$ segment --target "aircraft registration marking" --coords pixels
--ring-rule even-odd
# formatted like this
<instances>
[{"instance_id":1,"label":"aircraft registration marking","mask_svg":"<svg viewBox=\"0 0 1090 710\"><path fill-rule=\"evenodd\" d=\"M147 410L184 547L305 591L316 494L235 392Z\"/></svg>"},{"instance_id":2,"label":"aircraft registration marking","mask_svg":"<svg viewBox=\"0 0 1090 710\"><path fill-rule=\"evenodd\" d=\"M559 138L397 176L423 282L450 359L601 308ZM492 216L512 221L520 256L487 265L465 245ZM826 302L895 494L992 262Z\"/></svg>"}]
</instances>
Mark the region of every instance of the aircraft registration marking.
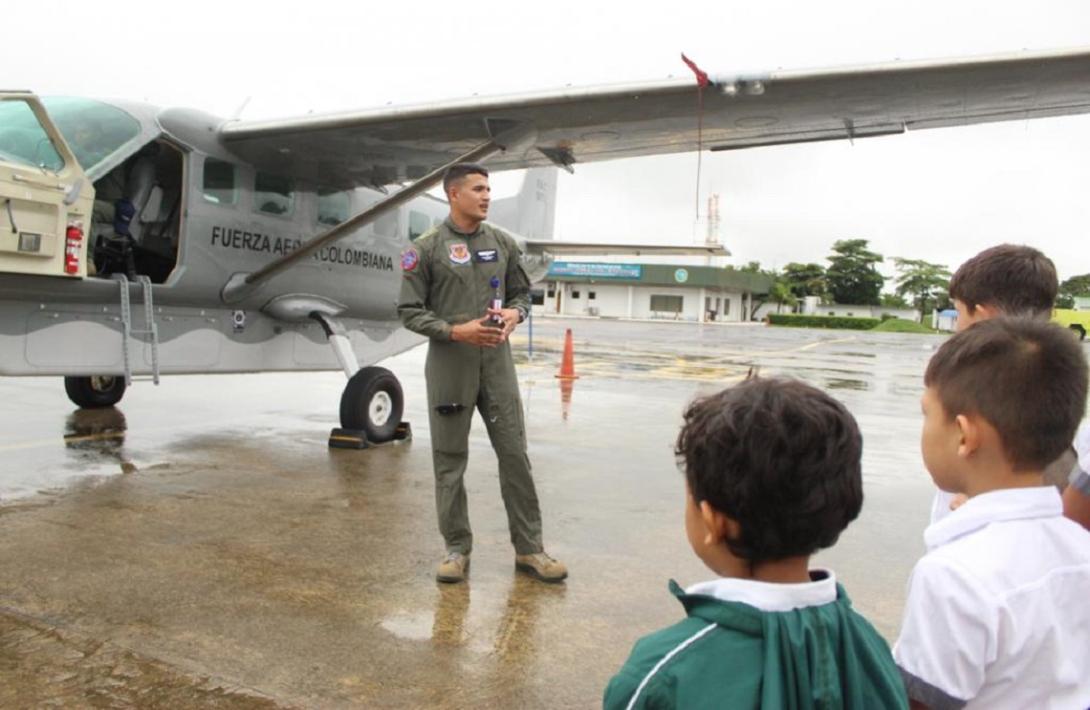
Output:
<instances>
[{"instance_id":1,"label":"aircraft registration marking","mask_svg":"<svg viewBox=\"0 0 1090 710\"><path fill-rule=\"evenodd\" d=\"M303 243L302 239L282 237L235 228L216 226L211 229L210 245L234 250L273 254L283 256L299 248ZM315 251L311 258L317 261L387 271L394 270L394 263L391 256L349 246L337 245L330 245Z\"/></svg>"}]
</instances>

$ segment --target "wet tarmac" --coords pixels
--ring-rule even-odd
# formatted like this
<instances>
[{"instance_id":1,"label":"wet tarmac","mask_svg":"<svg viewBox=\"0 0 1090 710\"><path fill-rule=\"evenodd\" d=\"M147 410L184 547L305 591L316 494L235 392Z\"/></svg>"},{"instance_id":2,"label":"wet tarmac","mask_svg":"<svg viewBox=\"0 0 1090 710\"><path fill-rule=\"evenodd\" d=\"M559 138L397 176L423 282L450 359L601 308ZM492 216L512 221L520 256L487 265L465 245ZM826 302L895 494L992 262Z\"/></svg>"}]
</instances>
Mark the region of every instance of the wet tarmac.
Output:
<instances>
[{"instance_id":1,"label":"wet tarmac","mask_svg":"<svg viewBox=\"0 0 1090 710\"><path fill-rule=\"evenodd\" d=\"M711 325L536 319L531 360L525 331L515 339L532 459L543 509L547 550L570 565L568 583L547 586L515 573L492 453L480 419L474 421L467 484L476 545L469 584L443 587L432 578L443 548L436 528L423 379L423 347L383 363L401 378L416 440L360 452L326 448L345 378L339 372L166 378L160 387L137 382L116 409L81 413L67 401L60 378L0 380L0 451L5 461L0 478L0 707L593 707L637 637L680 618L682 609L665 589L668 578L688 585L711 576L689 551L682 527L683 483L671 453L682 409L693 396L741 379L751 369L805 379L835 394L854 412L864 433L864 513L817 563L834 569L858 608L891 640L897 631L908 571L920 553L932 489L917 452L923 365L942 337ZM566 394L555 377L565 327L575 333L576 379Z\"/></svg>"}]
</instances>

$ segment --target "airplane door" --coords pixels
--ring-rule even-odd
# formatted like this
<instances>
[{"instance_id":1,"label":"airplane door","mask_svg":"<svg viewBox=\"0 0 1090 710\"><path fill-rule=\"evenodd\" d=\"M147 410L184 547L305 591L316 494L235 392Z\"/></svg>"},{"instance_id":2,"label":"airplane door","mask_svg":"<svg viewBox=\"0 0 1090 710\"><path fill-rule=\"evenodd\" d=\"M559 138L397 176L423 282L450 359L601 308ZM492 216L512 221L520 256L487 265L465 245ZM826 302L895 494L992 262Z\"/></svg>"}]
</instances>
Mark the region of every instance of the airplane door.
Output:
<instances>
[{"instance_id":1,"label":"airplane door","mask_svg":"<svg viewBox=\"0 0 1090 710\"><path fill-rule=\"evenodd\" d=\"M93 186L36 96L25 92L0 92L0 273L16 273L81 278L87 274L88 233L94 196Z\"/></svg>"}]
</instances>

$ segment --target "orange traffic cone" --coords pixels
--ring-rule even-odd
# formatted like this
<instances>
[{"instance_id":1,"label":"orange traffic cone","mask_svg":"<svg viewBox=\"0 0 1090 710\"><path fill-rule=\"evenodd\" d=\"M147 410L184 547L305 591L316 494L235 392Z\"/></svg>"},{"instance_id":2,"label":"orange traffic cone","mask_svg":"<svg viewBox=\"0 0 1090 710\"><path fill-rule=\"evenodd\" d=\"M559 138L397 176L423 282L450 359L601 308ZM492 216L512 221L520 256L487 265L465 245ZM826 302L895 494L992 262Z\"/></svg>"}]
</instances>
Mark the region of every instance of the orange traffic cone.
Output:
<instances>
[{"instance_id":1,"label":"orange traffic cone","mask_svg":"<svg viewBox=\"0 0 1090 710\"><path fill-rule=\"evenodd\" d=\"M579 379L574 370L573 338L571 329L567 329L566 331L563 355L560 371L556 376L557 378L570 380Z\"/></svg>"}]
</instances>

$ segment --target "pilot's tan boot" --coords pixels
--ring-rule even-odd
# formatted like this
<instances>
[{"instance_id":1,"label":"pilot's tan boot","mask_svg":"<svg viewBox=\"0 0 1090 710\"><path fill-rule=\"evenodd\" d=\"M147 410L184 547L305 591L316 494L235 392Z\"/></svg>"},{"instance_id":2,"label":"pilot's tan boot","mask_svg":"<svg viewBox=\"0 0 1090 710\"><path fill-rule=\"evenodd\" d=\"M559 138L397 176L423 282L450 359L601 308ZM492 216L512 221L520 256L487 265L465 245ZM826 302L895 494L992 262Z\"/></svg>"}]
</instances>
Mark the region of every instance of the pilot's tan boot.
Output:
<instances>
[{"instance_id":1,"label":"pilot's tan boot","mask_svg":"<svg viewBox=\"0 0 1090 710\"><path fill-rule=\"evenodd\" d=\"M468 556L458 552L450 552L443 561L439 564L436 577L437 581L445 583L456 583L464 581L467 575L470 561Z\"/></svg>"},{"instance_id":2,"label":"pilot's tan boot","mask_svg":"<svg viewBox=\"0 0 1090 710\"><path fill-rule=\"evenodd\" d=\"M544 582L553 583L558 583L564 580L568 574L566 566L561 562L542 552L526 555L516 555L515 562L516 569L524 572Z\"/></svg>"}]
</instances>

